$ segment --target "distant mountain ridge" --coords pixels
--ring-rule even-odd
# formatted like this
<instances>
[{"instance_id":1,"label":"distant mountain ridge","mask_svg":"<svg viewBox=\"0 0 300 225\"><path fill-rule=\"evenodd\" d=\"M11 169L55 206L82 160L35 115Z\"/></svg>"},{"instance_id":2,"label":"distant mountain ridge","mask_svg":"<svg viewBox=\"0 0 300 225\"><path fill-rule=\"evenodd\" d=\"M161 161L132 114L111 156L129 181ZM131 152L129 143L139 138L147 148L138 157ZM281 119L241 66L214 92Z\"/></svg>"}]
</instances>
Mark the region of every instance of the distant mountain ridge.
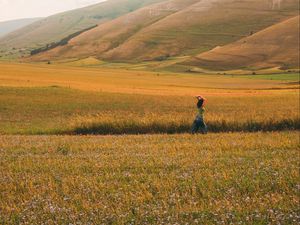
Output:
<instances>
[{"instance_id":1,"label":"distant mountain ridge","mask_svg":"<svg viewBox=\"0 0 300 225\"><path fill-rule=\"evenodd\" d=\"M0 22L0 37L4 36L12 32L28 25L42 19L43 18L26 18L22 19L12 20Z\"/></svg>"}]
</instances>

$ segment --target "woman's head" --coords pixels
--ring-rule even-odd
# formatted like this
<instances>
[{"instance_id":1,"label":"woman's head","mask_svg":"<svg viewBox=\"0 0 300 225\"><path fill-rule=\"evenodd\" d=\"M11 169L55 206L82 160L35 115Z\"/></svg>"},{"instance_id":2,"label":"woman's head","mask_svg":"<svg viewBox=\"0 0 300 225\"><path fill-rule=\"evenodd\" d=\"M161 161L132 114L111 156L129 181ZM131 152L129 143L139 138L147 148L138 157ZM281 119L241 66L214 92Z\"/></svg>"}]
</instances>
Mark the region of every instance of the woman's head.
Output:
<instances>
[{"instance_id":1,"label":"woman's head","mask_svg":"<svg viewBox=\"0 0 300 225\"><path fill-rule=\"evenodd\" d=\"M199 99L197 103L197 108L201 108L202 107L204 103L204 99Z\"/></svg>"}]
</instances>

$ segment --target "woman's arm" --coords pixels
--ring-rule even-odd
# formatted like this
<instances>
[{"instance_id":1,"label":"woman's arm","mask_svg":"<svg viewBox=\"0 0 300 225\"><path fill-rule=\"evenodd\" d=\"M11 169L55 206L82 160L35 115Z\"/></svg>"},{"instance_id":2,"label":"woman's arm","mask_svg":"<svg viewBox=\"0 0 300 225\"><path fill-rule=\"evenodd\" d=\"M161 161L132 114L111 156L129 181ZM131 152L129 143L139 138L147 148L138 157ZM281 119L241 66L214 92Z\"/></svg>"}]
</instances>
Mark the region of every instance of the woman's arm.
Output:
<instances>
[{"instance_id":1,"label":"woman's arm","mask_svg":"<svg viewBox=\"0 0 300 225\"><path fill-rule=\"evenodd\" d=\"M198 96L194 96L199 100L203 99L205 102L206 100L203 96L199 95Z\"/></svg>"},{"instance_id":2,"label":"woman's arm","mask_svg":"<svg viewBox=\"0 0 300 225\"><path fill-rule=\"evenodd\" d=\"M201 100L202 98L203 102L203 106L204 106L207 100L207 99L200 95L196 96L195 97L199 100Z\"/></svg>"}]
</instances>

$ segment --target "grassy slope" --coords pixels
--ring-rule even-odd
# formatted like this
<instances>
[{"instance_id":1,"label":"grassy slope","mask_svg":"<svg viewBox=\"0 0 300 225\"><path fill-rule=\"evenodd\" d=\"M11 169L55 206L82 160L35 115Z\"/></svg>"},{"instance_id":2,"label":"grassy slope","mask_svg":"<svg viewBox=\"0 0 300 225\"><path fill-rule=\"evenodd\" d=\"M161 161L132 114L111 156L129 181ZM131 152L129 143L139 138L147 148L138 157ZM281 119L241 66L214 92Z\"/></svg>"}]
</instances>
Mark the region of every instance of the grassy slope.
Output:
<instances>
[{"instance_id":1,"label":"grassy slope","mask_svg":"<svg viewBox=\"0 0 300 225\"><path fill-rule=\"evenodd\" d=\"M8 21L0 22L0 37L5 35L16 30L26 26L32 23L42 19L43 18L27 18L25 19L21 19Z\"/></svg>"},{"instance_id":2,"label":"grassy slope","mask_svg":"<svg viewBox=\"0 0 300 225\"><path fill-rule=\"evenodd\" d=\"M203 53L199 55L189 62L189 64L201 67L217 70L223 70L236 69L248 67L253 68L276 67L276 66L283 67L299 68L299 21L300 17L297 16L275 25L274 25L251 36L240 40L234 43Z\"/></svg>"},{"instance_id":3,"label":"grassy slope","mask_svg":"<svg viewBox=\"0 0 300 225\"><path fill-rule=\"evenodd\" d=\"M22 54L27 54L30 49L45 46L45 45L62 39L71 34L96 24L101 24L144 6L154 3L159 2L164 0L108 0L108 1L91 6L51 16L12 33L0 39L0 51L4 51L0 55L7 57L13 57L16 55L20 55L19 49L26 49ZM12 48L16 48L18 50L12 50Z\"/></svg>"},{"instance_id":4,"label":"grassy slope","mask_svg":"<svg viewBox=\"0 0 300 225\"><path fill-rule=\"evenodd\" d=\"M170 135L107 137L75 136L0 136L0 169L1 173L0 188L0 224L20 224L24 223L35 224L46 221L53 224L168 224L298 224L299 217L299 132L285 132L283 133L255 133L210 134L204 137L186 135Z\"/></svg>"},{"instance_id":5,"label":"grassy slope","mask_svg":"<svg viewBox=\"0 0 300 225\"><path fill-rule=\"evenodd\" d=\"M163 56L170 55L195 54L209 50L219 45L227 44L240 39L241 37L248 36L251 32L255 32L295 15L299 13L297 0L288 0L283 2L281 10L271 8L267 1L256 0L238 1L221 0L209 1L201 1L197 0L185 4L190 6L163 18L156 22L149 24L145 23L134 32L128 32L126 38L120 38L116 33L114 27L118 27L123 25L124 20L129 18L125 16L122 20L117 20L107 23L76 38L67 46L40 56L40 59L46 59L58 57L66 58L78 55L81 57L86 57L92 55L109 60L138 60L155 59ZM100 44L98 40L91 43L91 36L100 35L105 31L106 38ZM171 8L166 2L166 6L160 8L159 13ZM117 44L108 46L107 42ZM91 46L97 50L91 52ZM131 16L135 16L134 12ZM111 33L107 32L111 29Z\"/></svg>"},{"instance_id":6,"label":"grassy slope","mask_svg":"<svg viewBox=\"0 0 300 225\"><path fill-rule=\"evenodd\" d=\"M68 45L60 47L38 55L31 58L31 60L37 60L69 58L77 58L89 56L99 56L106 52L119 46L120 45L133 35L142 29L162 19L171 14L181 10L190 5L198 1L199 0L188 0L184 1L180 0L170 0L168 1L156 4L143 8L104 24L96 28L86 32L71 40Z\"/></svg>"}]
</instances>

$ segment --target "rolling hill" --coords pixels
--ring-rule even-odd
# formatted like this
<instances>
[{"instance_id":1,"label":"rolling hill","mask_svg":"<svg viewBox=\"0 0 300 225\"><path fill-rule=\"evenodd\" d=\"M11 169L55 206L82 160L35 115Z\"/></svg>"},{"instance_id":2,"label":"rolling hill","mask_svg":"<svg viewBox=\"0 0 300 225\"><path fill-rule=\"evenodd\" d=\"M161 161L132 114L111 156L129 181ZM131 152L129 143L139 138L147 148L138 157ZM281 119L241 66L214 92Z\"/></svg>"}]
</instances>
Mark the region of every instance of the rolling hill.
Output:
<instances>
[{"instance_id":1,"label":"rolling hill","mask_svg":"<svg viewBox=\"0 0 300 225\"><path fill-rule=\"evenodd\" d=\"M54 15L43 19L23 28L9 34L1 38L0 39L0 56L5 57L13 57L27 55L33 49L42 47L53 42L56 42L68 36L97 24L101 24L133 11L144 6L163 1L166 0L110 0L90 6Z\"/></svg>"},{"instance_id":2,"label":"rolling hill","mask_svg":"<svg viewBox=\"0 0 300 225\"><path fill-rule=\"evenodd\" d=\"M189 0L183 1L177 0L170 0L146 7L145 7L111 21L107 22L76 37L69 41L68 44L34 56L32 60L37 61L73 58L84 58L92 56L96 58L108 61L130 61L135 62L149 60L164 60L173 56L195 55L213 49L218 46L228 44L234 42L291 17L295 16L299 14L299 2L296 0L286 0L282 2L280 6L272 4L272 0Z\"/></svg>"},{"instance_id":3,"label":"rolling hill","mask_svg":"<svg viewBox=\"0 0 300 225\"><path fill-rule=\"evenodd\" d=\"M231 44L216 48L210 51L200 54L190 61L186 62L186 64L208 69L220 70L243 69L258 69L274 67L291 68L299 68L299 25L300 17L297 16L277 24L269 27L259 32Z\"/></svg>"},{"instance_id":4,"label":"rolling hill","mask_svg":"<svg viewBox=\"0 0 300 225\"><path fill-rule=\"evenodd\" d=\"M140 9L99 26L80 35L69 41L68 45L61 46L47 52L40 54L32 58L39 59L47 58L53 59L53 57L60 59L63 58L83 58L90 55L100 57L104 53L121 45L138 32L143 30L144 28L156 23L162 19L193 4L200 0L170 0L165 2L154 4Z\"/></svg>"},{"instance_id":5,"label":"rolling hill","mask_svg":"<svg viewBox=\"0 0 300 225\"><path fill-rule=\"evenodd\" d=\"M24 19L12 20L8 21L0 22L0 37L5 35L16 30L26 26L39 20L43 18L26 18Z\"/></svg>"}]
</instances>

